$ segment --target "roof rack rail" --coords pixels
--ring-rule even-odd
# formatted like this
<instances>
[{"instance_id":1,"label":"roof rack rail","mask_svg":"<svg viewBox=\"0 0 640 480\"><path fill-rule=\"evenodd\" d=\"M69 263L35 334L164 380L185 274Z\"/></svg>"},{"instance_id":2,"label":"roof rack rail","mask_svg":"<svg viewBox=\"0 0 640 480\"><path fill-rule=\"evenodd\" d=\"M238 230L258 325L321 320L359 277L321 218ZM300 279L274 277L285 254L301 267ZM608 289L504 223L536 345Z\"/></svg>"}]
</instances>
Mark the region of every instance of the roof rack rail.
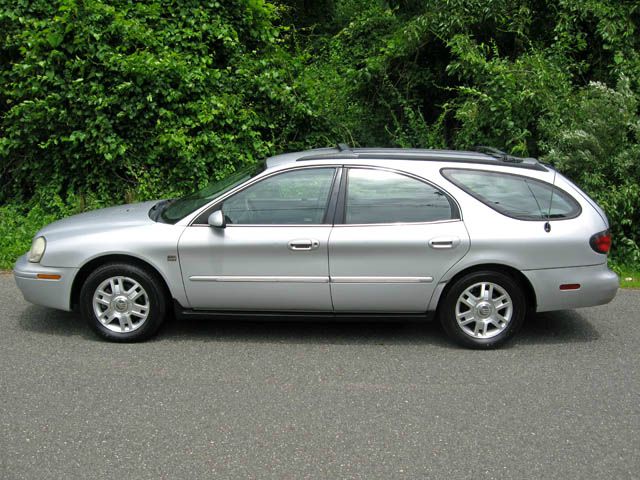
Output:
<instances>
[{"instance_id":1,"label":"roof rack rail","mask_svg":"<svg viewBox=\"0 0 640 480\"><path fill-rule=\"evenodd\" d=\"M346 145L340 144L337 152L316 153L310 151L308 156L303 153L294 161L298 162L324 160L380 160L409 161L435 161L461 163L482 164L490 165L507 164L512 167L543 171L548 171L538 160L531 158L523 158L512 156L491 147L482 147L486 151L465 151L414 149L370 148L350 148Z\"/></svg>"},{"instance_id":2,"label":"roof rack rail","mask_svg":"<svg viewBox=\"0 0 640 480\"><path fill-rule=\"evenodd\" d=\"M512 163L521 163L525 160L523 158L510 155L505 152L493 147L481 145L477 145L472 149L477 152L486 154L491 156L502 161Z\"/></svg>"},{"instance_id":3,"label":"roof rack rail","mask_svg":"<svg viewBox=\"0 0 640 480\"><path fill-rule=\"evenodd\" d=\"M344 143L339 143L338 142L337 147L340 152L347 151L351 151L352 149L348 144Z\"/></svg>"}]
</instances>

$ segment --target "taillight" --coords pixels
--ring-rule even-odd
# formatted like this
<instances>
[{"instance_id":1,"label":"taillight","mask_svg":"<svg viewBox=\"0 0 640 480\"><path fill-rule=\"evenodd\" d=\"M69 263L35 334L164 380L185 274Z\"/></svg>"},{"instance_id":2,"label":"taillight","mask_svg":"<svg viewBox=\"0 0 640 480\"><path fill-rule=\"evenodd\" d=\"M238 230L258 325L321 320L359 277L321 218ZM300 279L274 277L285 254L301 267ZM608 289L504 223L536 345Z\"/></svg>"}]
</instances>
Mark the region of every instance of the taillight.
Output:
<instances>
[{"instance_id":1,"label":"taillight","mask_svg":"<svg viewBox=\"0 0 640 480\"><path fill-rule=\"evenodd\" d=\"M590 245L593 250L598 253L606 254L610 251L612 240L611 234L609 230L607 230L594 234L590 239Z\"/></svg>"}]
</instances>

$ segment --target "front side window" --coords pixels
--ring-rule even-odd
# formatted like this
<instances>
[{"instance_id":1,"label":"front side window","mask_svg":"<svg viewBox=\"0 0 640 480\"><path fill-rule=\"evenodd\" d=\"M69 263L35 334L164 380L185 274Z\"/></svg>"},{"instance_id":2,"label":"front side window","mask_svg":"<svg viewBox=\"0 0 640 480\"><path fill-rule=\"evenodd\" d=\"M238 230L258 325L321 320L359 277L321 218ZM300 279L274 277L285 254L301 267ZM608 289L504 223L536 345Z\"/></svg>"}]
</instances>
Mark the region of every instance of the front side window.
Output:
<instances>
[{"instance_id":1,"label":"front side window","mask_svg":"<svg viewBox=\"0 0 640 480\"><path fill-rule=\"evenodd\" d=\"M542 181L518 175L478 170L450 169L445 169L441 172L446 178L463 190L495 210L507 216L522 220L537 220L575 218L581 211L579 204L567 193L552 185Z\"/></svg>"},{"instance_id":2,"label":"front side window","mask_svg":"<svg viewBox=\"0 0 640 480\"><path fill-rule=\"evenodd\" d=\"M166 201L159 211L152 217L154 220L166 223L174 224L189 214L208 203L216 197L220 196L265 170L265 163L259 163L248 166L226 177L221 180L212 182L204 188L182 198Z\"/></svg>"},{"instance_id":3,"label":"front side window","mask_svg":"<svg viewBox=\"0 0 640 480\"><path fill-rule=\"evenodd\" d=\"M350 224L408 223L417 222L430 222L442 220L448 220L454 217L452 206L446 195L436 188L422 181L403 175L388 171L358 168L349 169L345 205L345 223Z\"/></svg>"},{"instance_id":4,"label":"front side window","mask_svg":"<svg viewBox=\"0 0 640 480\"><path fill-rule=\"evenodd\" d=\"M335 172L335 168L310 168L290 171L269 177L245 189L224 201L222 207L227 223L248 225L255 224L304 224L315 225L323 223Z\"/></svg>"}]
</instances>

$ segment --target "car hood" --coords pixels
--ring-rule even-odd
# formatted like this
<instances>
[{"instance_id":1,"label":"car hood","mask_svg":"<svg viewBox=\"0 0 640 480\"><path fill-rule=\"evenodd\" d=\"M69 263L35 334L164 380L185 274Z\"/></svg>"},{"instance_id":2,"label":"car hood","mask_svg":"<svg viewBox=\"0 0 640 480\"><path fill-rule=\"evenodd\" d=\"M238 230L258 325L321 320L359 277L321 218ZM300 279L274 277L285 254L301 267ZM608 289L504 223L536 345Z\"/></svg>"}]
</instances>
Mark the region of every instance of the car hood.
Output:
<instances>
[{"instance_id":1,"label":"car hood","mask_svg":"<svg viewBox=\"0 0 640 480\"><path fill-rule=\"evenodd\" d=\"M130 204L96 210L83 213L59 220L48 225L41 229L37 235L50 235L76 233L90 233L102 230L109 230L155 223L149 216L149 211L153 205L159 201L155 200L146 202Z\"/></svg>"}]
</instances>

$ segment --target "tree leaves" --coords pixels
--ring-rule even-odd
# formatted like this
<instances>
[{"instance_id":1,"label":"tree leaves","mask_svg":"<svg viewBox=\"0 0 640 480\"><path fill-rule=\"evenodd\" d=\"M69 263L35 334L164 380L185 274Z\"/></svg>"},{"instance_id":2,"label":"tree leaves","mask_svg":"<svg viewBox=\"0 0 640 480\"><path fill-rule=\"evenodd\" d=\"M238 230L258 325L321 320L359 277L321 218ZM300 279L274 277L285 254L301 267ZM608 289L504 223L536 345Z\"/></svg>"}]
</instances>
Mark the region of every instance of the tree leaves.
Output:
<instances>
[{"instance_id":1,"label":"tree leaves","mask_svg":"<svg viewBox=\"0 0 640 480\"><path fill-rule=\"evenodd\" d=\"M138 199L185 192L216 178L216 174L265 156L275 148L274 137L283 145L305 120L311 109L294 105L302 100L291 95L291 77L282 73L284 54L277 45L278 28L273 25L275 7L260 0L221 3L150 0L140 2L87 0L80 2L65 0L51 2L40 0L26 4L0 3L0 23L6 27L8 41L0 45L0 58L9 58L8 68L0 70L0 152L3 168L0 202L29 199L39 188L53 188L63 197L70 193L97 192L106 199L122 199L130 188L138 189ZM19 165L29 164L28 172L8 161L14 156L22 159ZM282 137L283 125L289 133Z\"/></svg>"}]
</instances>

